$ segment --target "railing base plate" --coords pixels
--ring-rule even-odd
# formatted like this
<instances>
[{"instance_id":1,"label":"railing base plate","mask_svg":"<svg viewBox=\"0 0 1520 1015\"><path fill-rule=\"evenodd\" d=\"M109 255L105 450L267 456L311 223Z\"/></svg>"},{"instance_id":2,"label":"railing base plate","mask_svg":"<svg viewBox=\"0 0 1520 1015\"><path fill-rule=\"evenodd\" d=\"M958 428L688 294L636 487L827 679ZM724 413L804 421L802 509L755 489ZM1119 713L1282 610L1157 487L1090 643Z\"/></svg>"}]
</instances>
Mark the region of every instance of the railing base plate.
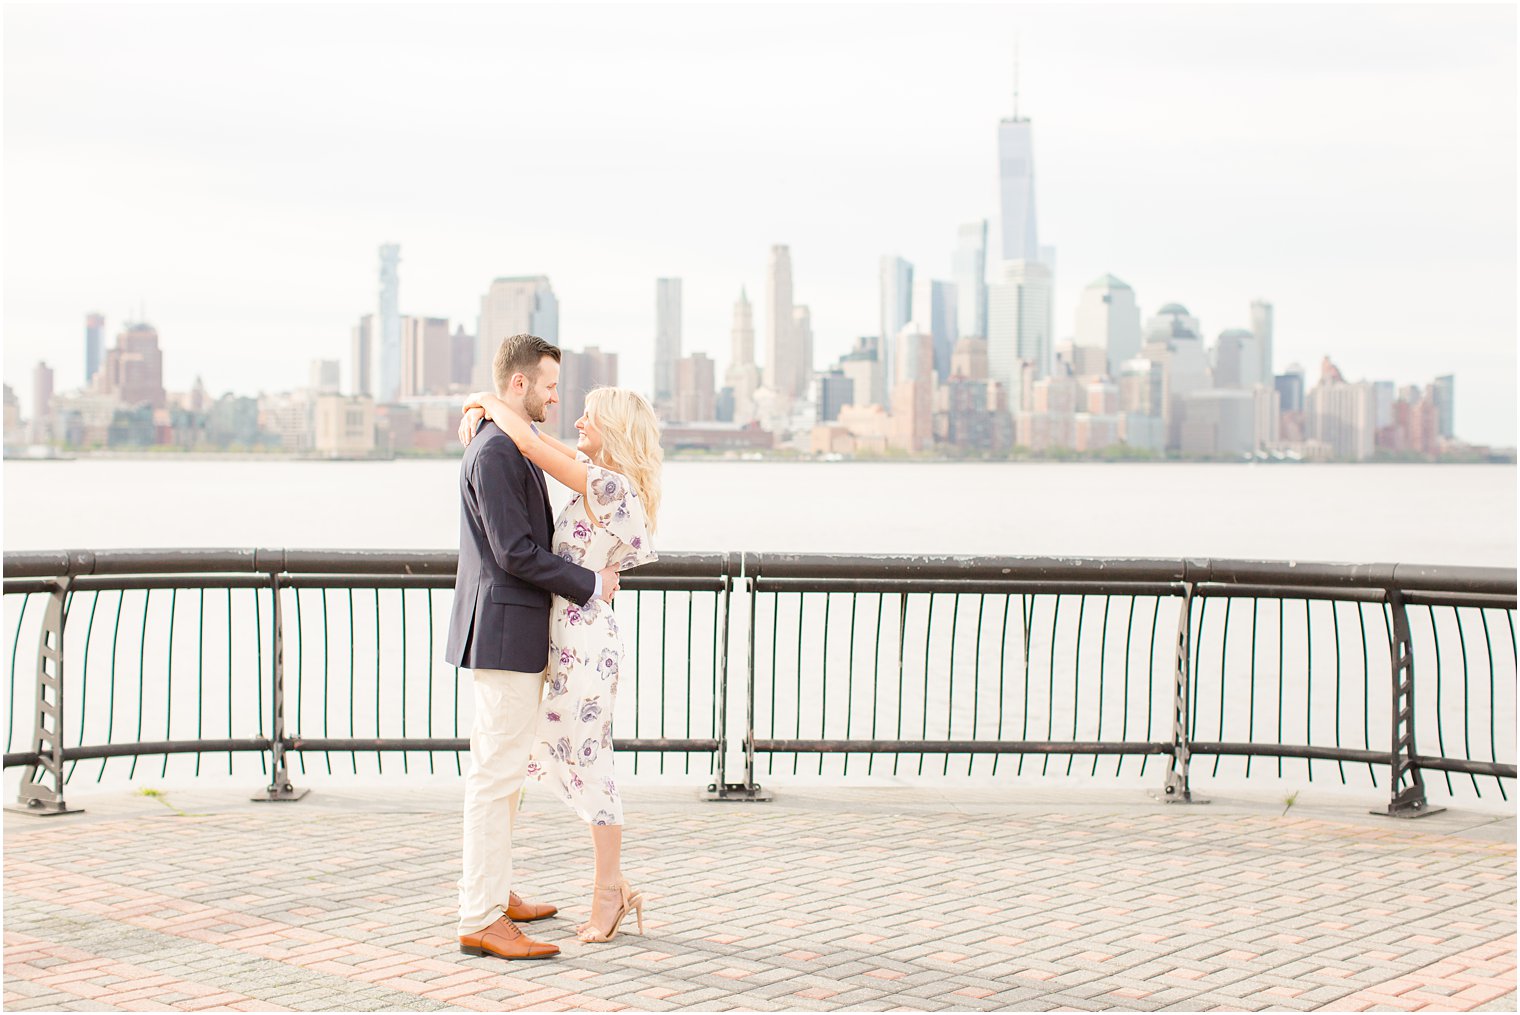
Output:
<instances>
[{"instance_id":1,"label":"railing base plate","mask_svg":"<svg viewBox=\"0 0 1520 1015\"><path fill-rule=\"evenodd\" d=\"M24 814L36 817L44 817L84 813L84 808L69 808L63 800L55 803L34 800L27 804L11 804L4 807L5 812L12 813Z\"/></svg>"},{"instance_id":2,"label":"railing base plate","mask_svg":"<svg viewBox=\"0 0 1520 1015\"><path fill-rule=\"evenodd\" d=\"M1208 799L1198 796L1188 792L1177 794L1154 791L1149 791L1148 795L1153 799L1164 804L1191 804L1204 805L1212 802Z\"/></svg>"},{"instance_id":3,"label":"railing base plate","mask_svg":"<svg viewBox=\"0 0 1520 1015\"><path fill-rule=\"evenodd\" d=\"M715 783L708 785L702 799L714 801L747 802L765 802L773 799L773 795L757 784L727 783L720 785Z\"/></svg>"},{"instance_id":4,"label":"railing base plate","mask_svg":"<svg viewBox=\"0 0 1520 1015\"><path fill-rule=\"evenodd\" d=\"M1382 810L1372 810L1368 812L1373 815L1402 819L1414 819L1426 817L1443 812L1447 808L1441 807L1432 807L1424 803L1397 808L1391 806Z\"/></svg>"},{"instance_id":5,"label":"railing base plate","mask_svg":"<svg viewBox=\"0 0 1520 1015\"><path fill-rule=\"evenodd\" d=\"M254 802L290 802L302 799L311 792L309 788L296 788L287 784L283 786L269 786L264 793L250 798Z\"/></svg>"}]
</instances>

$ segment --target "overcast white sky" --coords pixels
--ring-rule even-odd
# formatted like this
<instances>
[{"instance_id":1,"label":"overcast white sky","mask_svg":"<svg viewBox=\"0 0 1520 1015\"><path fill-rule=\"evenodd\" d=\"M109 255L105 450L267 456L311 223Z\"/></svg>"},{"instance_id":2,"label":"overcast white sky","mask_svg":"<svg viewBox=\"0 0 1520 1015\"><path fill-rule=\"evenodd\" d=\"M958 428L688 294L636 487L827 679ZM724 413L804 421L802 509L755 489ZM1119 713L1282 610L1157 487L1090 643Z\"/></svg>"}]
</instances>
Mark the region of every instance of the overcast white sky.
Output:
<instances>
[{"instance_id":1,"label":"overcast white sky","mask_svg":"<svg viewBox=\"0 0 1520 1015\"><path fill-rule=\"evenodd\" d=\"M1439 372L1457 374L1457 432L1468 440L1514 444L1516 420L1516 15L1514 7L1257 6L675 7L45 6L4 10L4 378L29 403L31 365L46 358L64 390L82 382L84 313L104 311L111 335L141 302L162 334L168 386L183 389L200 373L212 390L280 390L304 384L310 358L348 358L348 327L374 304L379 243L402 244L401 311L475 322L481 294L496 275L547 273L561 299L561 343L621 351L624 384L649 385L656 276L684 278L686 346L727 363L731 303L743 285L759 303L769 245L791 245L798 302L811 306L820 366L877 327L877 258L898 252L929 276L949 278L957 223L996 215L996 120L1009 112L1014 38L1021 38L1023 111L1033 119L1041 242L1057 246L1057 337L1069 336L1079 288L1107 271L1133 284L1145 315L1174 300L1200 316L1208 336L1248 322L1248 301L1263 296L1277 304L1277 368L1331 354L1348 377L1424 383Z\"/></svg>"}]
</instances>

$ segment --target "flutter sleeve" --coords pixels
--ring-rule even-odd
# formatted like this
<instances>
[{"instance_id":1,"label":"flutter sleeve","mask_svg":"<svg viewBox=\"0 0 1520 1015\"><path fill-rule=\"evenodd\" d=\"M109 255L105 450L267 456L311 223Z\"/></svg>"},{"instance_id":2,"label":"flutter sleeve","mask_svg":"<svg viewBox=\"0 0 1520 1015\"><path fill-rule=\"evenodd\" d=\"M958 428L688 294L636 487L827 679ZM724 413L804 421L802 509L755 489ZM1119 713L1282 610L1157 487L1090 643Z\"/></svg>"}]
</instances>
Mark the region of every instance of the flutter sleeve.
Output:
<instances>
[{"instance_id":1,"label":"flutter sleeve","mask_svg":"<svg viewBox=\"0 0 1520 1015\"><path fill-rule=\"evenodd\" d=\"M632 485L623 475L601 467L587 464L587 507L597 523L618 539L621 545L608 563L620 572L655 560L657 555L653 548L642 503Z\"/></svg>"}]
</instances>

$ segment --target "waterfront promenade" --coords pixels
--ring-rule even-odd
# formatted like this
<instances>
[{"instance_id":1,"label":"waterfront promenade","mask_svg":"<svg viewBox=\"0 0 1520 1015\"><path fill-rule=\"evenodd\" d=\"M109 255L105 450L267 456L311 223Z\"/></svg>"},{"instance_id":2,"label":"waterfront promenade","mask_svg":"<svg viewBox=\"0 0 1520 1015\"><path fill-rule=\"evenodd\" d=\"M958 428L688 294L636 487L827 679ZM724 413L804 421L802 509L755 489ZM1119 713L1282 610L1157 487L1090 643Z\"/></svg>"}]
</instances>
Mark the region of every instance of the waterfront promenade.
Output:
<instances>
[{"instance_id":1,"label":"waterfront promenade","mask_svg":"<svg viewBox=\"0 0 1520 1015\"><path fill-rule=\"evenodd\" d=\"M1285 813L1281 795L1215 796L1211 805L1160 805L1133 791L784 787L769 804L702 803L689 788L630 786L626 869L650 900L645 936L626 931L608 946L579 945L572 934L588 896L589 842L576 818L544 794L531 795L519 834L519 879L528 898L561 904L563 915L533 928L566 951L554 962L508 963L459 955L452 936L459 839L459 787L446 787L320 788L298 804L255 804L227 785L143 797L119 789L69 794L81 816L5 816L5 1006L9 1009L813 1010L994 1009L1515 1010L1515 816L1457 809L1412 822L1367 815L1379 796L1304 795Z\"/></svg>"}]
</instances>

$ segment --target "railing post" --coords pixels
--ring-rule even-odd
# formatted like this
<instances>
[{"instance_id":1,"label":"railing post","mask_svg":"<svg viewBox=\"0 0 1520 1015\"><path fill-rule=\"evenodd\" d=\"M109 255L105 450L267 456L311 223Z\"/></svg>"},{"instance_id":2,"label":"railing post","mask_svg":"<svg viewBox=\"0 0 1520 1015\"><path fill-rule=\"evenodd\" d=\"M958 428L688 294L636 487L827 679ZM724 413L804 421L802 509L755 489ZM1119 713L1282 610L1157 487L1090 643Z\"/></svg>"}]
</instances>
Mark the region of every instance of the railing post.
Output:
<instances>
[{"instance_id":1,"label":"railing post","mask_svg":"<svg viewBox=\"0 0 1520 1015\"><path fill-rule=\"evenodd\" d=\"M749 621L746 632L747 662L745 669L745 685L744 766L742 782L732 783L726 781L726 768L721 754L716 782L708 786L708 799L757 802L772 799L755 781L754 770L755 620L755 595L752 578L748 574L750 555L740 552L738 581L745 583L749 602ZM729 643L728 607L735 579L725 557L725 611L723 629L724 645L722 661L723 673L723 719L724 731L720 733L720 752L727 750L727 686L733 671L728 665Z\"/></svg>"},{"instance_id":2,"label":"railing post","mask_svg":"<svg viewBox=\"0 0 1520 1015\"><path fill-rule=\"evenodd\" d=\"M1191 793L1189 781L1191 753L1189 731L1192 704L1190 692L1191 628L1191 606L1193 599L1193 582L1184 581L1175 648L1172 719L1173 723L1171 753L1161 798L1165 803L1207 803L1202 799L1195 799Z\"/></svg>"},{"instance_id":3,"label":"railing post","mask_svg":"<svg viewBox=\"0 0 1520 1015\"><path fill-rule=\"evenodd\" d=\"M1428 806L1422 775L1417 765L1415 747L1415 709L1414 656L1411 631L1403 598L1399 589L1389 589L1386 602L1391 611L1393 638L1390 648L1392 677L1390 771L1390 799L1387 809L1370 813L1391 817L1416 818L1440 812L1445 808Z\"/></svg>"},{"instance_id":4,"label":"railing post","mask_svg":"<svg viewBox=\"0 0 1520 1015\"><path fill-rule=\"evenodd\" d=\"M708 786L708 798L722 799L726 797L727 790L726 775L726 763L728 716L728 690L729 622L732 588L732 581L729 552L724 552L721 566L722 588L718 601L722 609L721 638L720 646L714 646L717 654L715 737L717 741L714 782Z\"/></svg>"},{"instance_id":5,"label":"railing post","mask_svg":"<svg viewBox=\"0 0 1520 1015\"><path fill-rule=\"evenodd\" d=\"M68 807L64 798L65 775L63 769L65 699L64 642L70 575L60 576L49 598L40 633L35 687L36 699L33 745L38 760L26 766L20 783L17 804L5 810L43 816L83 812Z\"/></svg>"},{"instance_id":6,"label":"railing post","mask_svg":"<svg viewBox=\"0 0 1520 1015\"><path fill-rule=\"evenodd\" d=\"M272 613L271 731L270 737L271 781L264 793L252 798L256 802L291 801L302 799L310 789L294 787L288 771L285 756L288 740L286 733L283 643L283 624L281 587L278 571L270 571L270 580L273 604Z\"/></svg>"}]
</instances>

